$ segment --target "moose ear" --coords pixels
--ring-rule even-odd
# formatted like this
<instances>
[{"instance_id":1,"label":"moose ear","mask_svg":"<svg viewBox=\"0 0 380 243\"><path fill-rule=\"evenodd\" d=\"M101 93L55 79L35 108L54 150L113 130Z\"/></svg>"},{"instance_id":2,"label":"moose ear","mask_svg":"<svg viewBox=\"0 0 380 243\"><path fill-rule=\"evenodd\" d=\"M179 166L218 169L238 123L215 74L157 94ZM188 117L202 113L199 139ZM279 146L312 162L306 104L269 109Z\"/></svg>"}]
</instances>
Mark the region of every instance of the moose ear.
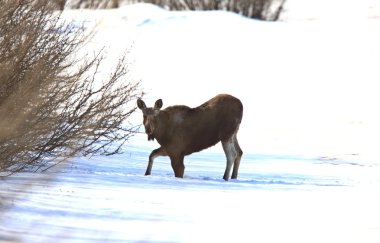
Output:
<instances>
[{"instance_id":1,"label":"moose ear","mask_svg":"<svg viewBox=\"0 0 380 243\"><path fill-rule=\"evenodd\" d=\"M137 100L137 105L139 109L144 110L142 109L146 109L146 106L144 101L140 99Z\"/></svg>"},{"instance_id":2,"label":"moose ear","mask_svg":"<svg viewBox=\"0 0 380 243\"><path fill-rule=\"evenodd\" d=\"M163 105L162 99L159 99L155 102L154 109L161 109L161 108Z\"/></svg>"}]
</instances>

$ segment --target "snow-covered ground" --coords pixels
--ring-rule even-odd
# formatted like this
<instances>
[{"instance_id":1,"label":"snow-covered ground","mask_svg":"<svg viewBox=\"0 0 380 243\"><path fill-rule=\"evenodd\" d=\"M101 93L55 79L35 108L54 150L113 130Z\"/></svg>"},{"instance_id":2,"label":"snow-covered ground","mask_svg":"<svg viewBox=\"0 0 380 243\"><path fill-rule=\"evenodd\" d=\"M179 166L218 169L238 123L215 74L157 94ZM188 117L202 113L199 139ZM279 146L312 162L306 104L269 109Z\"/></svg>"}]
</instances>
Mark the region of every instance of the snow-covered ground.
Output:
<instances>
[{"instance_id":1,"label":"snow-covered ground","mask_svg":"<svg viewBox=\"0 0 380 243\"><path fill-rule=\"evenodd\" d=\"M264 22L248 19L232 13L218 11L206 12L169 12L153 5L141 4L122 7L116 10L67 11L63 17L85 23L87 27L97 26L98 33L84 51L89 51L95 47L107 46L111 64L128 48L132 47L130 55L133 80L142 80L146 103L151 106L157 98L162 98L165 106L177 104L196 106L219 93L229 93L241 99L244 105L244 115L238 138L244 152L238 180L225 182L221 179L225 169L225 159L220 145L185 158L185 179L174 178L168 158L157 158L150 177L143 176L150 151L159 145L147 141L145 134L136 135L124 149L125 153L117 156L73 159L43 174L20 173L0 183L0 242L380 242L380 159L377 153L380 134L379 97L378 93L380 45L380 5L375 1L312 1L290 0L281 22ZM137 112L132 119L132 123L141 123L141 114ZM334 2L326 12L322 6Z\"/></svg>"}]
</instances>

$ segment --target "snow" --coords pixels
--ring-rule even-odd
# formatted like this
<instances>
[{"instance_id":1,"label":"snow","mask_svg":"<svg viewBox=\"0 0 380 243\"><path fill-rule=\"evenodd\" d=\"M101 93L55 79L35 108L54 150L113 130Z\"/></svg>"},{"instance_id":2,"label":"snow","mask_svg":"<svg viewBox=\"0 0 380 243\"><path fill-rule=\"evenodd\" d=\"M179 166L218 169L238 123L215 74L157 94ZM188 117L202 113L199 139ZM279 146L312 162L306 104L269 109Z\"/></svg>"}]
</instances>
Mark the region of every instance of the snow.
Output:
<instances>
[{"instance_id":1,"label":"snow","mask_svg":"<svg viewBox=\"0 0 380 243\"><path fill-rule=\"evenodd\" d=\"M334 1L326 13L322 10L327 1L290 0L282 22L260 22L222 11L198 12L169 12L153 5L139 4L124 6L116 10L69 10L63 16L67 19L72 19L90 28L96 26L98 32L82 52L92 52L94 48L107 47L110 67L125 50L130 48L132 80L142 80L142 87L147 93L144 99L148 105L153 105L156 99L163 98L164 107L176 104L196 106L219 93L230 93L241 99L244 105L244 115L238 138L244 152L238 179L226 182L221 179L225 168L225 158L220 144L202 152L185 157L185 179L174 178L168 158L156 158L151 176L143 176L149 154L158 144L147 141L146 135L138 134L124 148L125 154L109 157L75 158L42 174L21 173L0 182L0 242L280 242L380 242L380 163L378 155L379 122L377 84L380 76L377 63L380 55L379 4L374 1ZM136 124L141 123L141 115L138 111L130 121ZM341 6L347 6L336 17L335 12Z\"/></svg>"}]
</instances>

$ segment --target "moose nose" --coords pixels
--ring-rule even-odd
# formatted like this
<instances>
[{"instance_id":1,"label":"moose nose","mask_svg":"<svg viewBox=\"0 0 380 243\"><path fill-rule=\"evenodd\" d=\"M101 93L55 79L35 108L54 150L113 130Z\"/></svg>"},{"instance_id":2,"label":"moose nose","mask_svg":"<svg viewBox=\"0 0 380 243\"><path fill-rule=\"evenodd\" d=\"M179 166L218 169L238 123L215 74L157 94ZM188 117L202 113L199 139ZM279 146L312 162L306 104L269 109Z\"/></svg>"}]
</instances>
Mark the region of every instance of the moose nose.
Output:
<instances>
[{"instance_id":1,"label":"moose nose","mask_svg":"<svg viewBox=\"0 0 380 243\"><path fill-rule=\"evenodd\" d=\"M151 129L149 128L151 127L145 127L145 131L147 135L148 133L148 135L152 133Z\"/></svg>"}]
</instances>

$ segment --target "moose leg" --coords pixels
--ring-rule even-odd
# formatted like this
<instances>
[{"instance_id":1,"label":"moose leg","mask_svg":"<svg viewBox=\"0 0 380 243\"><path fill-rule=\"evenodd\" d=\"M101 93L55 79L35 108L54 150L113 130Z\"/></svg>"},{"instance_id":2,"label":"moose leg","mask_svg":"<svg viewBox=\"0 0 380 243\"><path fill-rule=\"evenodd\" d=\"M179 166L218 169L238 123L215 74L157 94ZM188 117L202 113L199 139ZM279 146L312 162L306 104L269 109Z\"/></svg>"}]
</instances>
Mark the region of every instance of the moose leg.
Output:
<instances>
[{"instance_id":1,"label":"moose leg","mask_svg":"<svg viewBox=\"0 0 380 243\"><path fill-rule=\"evenodd\" d=\"M149 160L145 175L149 175L151 174L152 164L153 166L153 161L156 157L161 156L165 156L167 155L165 151L164 151L161 146L160 148L156 149L152 151L149 157Z\"/></svg>"},{"instance_id":2,"label":"moose leg","mask_svg":"<svg viewBox=\"0 0 380 243\"><path fill-rule=\"evenodd\" d=\"M225 172L223 178L224 180L228 181L232 165L234 162L236 157L237 157L234 144L233 137L232 137L226 141L222 141L223 150L224 150L227 160L227 162Z\"/></svg>"},{"instance_id":3,"label":"moose leg","mask_svg":"<svg viewBox=\"0 0 380 243\"><path fill-rule=\"evenodd\" d=\"M237 140L236 134L235 134L233 139L234 143L235 150L237 153L234 163L233 170L232 174L231 179L237 179L238 173L240 162L243 152L240 147Z\"/></svg>"},{"instance_id":4,"label":"moose leg","mask_svg":"<svg viewBox=\"0 0 380 243\"><path fill-rule=\"evenodd\" d=\"M170 156L171 163L175 176L175 177L182 178L183 178L184 174L185 167L184 164L184 156L182 155L178 155L174 156Z\"/></svg>"}]
</instances>

